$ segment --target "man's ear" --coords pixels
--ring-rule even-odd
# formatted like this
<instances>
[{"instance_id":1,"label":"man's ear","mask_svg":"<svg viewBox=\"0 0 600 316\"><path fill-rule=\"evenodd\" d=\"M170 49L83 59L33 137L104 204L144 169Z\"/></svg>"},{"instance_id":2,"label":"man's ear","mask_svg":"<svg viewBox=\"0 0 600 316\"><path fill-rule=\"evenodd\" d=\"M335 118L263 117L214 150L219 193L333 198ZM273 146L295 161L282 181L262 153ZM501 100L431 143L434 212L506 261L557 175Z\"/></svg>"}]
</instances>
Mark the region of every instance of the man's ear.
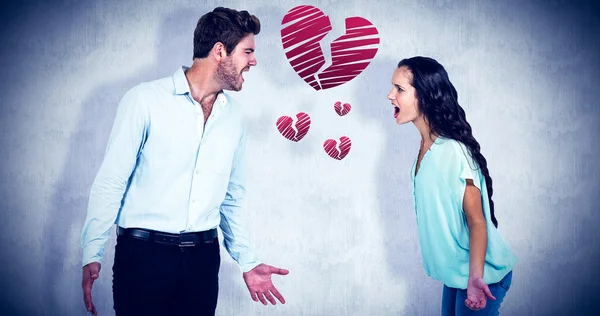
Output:
<instances>
[{"instance_id":1,"label":"man's ear","mask_svg":"<svg viewBox=\"0 0 600 316\"><path fill-rule=\"evenodd\" d=\"M223 43L219 42L215 43L211 52L215 58L219 61L220 61L220 59L227 56Z\"/></svg>"}]
</instances>

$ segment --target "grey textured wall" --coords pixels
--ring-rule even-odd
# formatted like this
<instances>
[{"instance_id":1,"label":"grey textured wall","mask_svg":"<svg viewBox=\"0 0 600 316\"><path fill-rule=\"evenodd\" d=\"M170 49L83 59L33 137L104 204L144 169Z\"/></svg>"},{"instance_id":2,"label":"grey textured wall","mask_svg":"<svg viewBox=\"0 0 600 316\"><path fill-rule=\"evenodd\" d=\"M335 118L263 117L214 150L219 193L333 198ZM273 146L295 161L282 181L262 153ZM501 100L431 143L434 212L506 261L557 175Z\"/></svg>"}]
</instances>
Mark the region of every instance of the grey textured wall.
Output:
<instances>
[{"instance_id":1,"label":"grey textured wall","mask_svg":"<svg viewBox=\"0 0 600 316\"><path fill-rule=\"evenodd\" d=\"M0 210L0 268L0 309L4 315L85 315L82 299L79 239L91 184L99 167L119 98L134 84L170 75L179 65L190 65L194 24L201 15L219 5L248 10L260 17L264 29L256 39L258 64L247 76L243 91L235 96L244 103L250 120L249 157L249 224L258 255L267 263L290 269L290 275L274 280L289 303L265 307L250 300L238 269L222 248L221 286L218 315L439 315L442 284L427 277L422 269L413 208L409 170L418 150L419 136L413 125L396 126L387 97L395 64L405 56L430 55L445 65L488 162L494 182L495 199L501 232L519 259L512 286L501 310L504 315L582 315L600 311L593 302L600 290L598 269L600 169L598 164L600 57L600 23L597 4L580 1L375 1L368 5L358 1L312 1L224 1L67 1L48 3L27 1L2 4L0 35ZM294 73L283 54L279 33L282 16L297 4L314 4L330 16L334 27L332 39L343 33L343 17L360 15L373 22L381 34L381 44L375 60L357 79L331 90L315 92ZM92 294L101 315L113 315L111 286L114 233ZM307 111L314 120L309 134L299 144L285 140L274 127L277 117ZM321 150L324 139L350 136L354 144L346 160L334 161ZM354 109L342 119L333 112L334 101L350 102Z\"/></svg>"}]
</instances>

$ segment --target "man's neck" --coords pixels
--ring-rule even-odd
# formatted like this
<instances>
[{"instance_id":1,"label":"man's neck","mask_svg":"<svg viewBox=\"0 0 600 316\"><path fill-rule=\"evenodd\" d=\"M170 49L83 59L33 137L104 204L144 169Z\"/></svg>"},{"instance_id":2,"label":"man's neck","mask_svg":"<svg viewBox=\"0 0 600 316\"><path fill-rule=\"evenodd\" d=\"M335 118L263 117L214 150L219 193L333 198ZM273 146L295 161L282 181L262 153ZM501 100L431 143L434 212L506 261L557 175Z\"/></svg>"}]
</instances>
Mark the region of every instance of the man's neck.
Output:
<instances>
[{"instance_id":1,"label":"man's neck","mask_svg":"<svg viewBox=\"0 0 600 316\"><path fill-rule=\"evenodd\" d=\"M212 105L214 102L218 93L222 92L222 89L215 79L216 66L206 59L195 59L192 65L185 73L186 78L189 86L192 98L197 102L202 105L203 109L210 107L212 110Z\"/></svg>"}]
</instances>

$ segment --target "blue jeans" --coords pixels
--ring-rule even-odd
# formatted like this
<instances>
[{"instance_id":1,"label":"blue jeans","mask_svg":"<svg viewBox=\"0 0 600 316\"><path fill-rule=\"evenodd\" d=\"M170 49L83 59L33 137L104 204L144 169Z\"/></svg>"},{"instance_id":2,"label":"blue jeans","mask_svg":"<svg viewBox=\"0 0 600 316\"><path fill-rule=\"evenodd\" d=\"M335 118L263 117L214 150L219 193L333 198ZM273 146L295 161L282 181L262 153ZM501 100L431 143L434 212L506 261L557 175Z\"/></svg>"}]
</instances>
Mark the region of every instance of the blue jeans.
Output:
<instances>
[{"instance_id":1,"label":"blue jeans","mask_svg":"<svg viewBox=\"0 0 600 316\"><path fill-rule=\"evenodd\" d=\"M488 286L492 294L497 299L495 300L487 299L485 308L479 311L475 311L468 308L464 303L467 296L467 291L461 289L451 288L444 285L442 300L442 316L452 316L475 315L481 316L486 315L499 315L499 308L504 298L512 283L512 270L500 281L498 283L490 284Z\"/></svg>"}]
</instances>

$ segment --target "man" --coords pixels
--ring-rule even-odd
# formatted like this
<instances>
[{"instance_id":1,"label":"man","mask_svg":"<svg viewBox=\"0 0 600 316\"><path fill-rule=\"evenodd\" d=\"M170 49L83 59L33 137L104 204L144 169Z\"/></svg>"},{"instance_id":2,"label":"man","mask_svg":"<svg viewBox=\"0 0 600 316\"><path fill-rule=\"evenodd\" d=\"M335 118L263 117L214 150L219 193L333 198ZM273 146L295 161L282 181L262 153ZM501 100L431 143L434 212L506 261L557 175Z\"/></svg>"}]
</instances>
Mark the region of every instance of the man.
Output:
<instances>
[{"instance_id":1,"label":"man","mask_svg":"<svg viewBox=\"0 0 600 316\"><path fill-rule=\"evenodd\" d=\"M113 275L114 308L117 315L214 315L217 303L220 259L216 227L221 226L227 251L240 267L253 301L276 304L275 297L283 304L284 299L271 282L271 274L287 275L288 271L260 263L254 256L246 233L244 221L246 131L240 106L222 90L240 91L244 82L243 73L256 65L254 36L260 32L260 21L246 11L238 11L219 7L201 17L194 32L194 57L192 66L179 68L173 76L141 84L128 91L119 104L104 159L91 190L87 216L82 232L83 264L82 286L87 310L97 316L91 295L92 284L99 276L104 245L108 239L113 222L118 225Z\"/></svg>"}]
</instances>

